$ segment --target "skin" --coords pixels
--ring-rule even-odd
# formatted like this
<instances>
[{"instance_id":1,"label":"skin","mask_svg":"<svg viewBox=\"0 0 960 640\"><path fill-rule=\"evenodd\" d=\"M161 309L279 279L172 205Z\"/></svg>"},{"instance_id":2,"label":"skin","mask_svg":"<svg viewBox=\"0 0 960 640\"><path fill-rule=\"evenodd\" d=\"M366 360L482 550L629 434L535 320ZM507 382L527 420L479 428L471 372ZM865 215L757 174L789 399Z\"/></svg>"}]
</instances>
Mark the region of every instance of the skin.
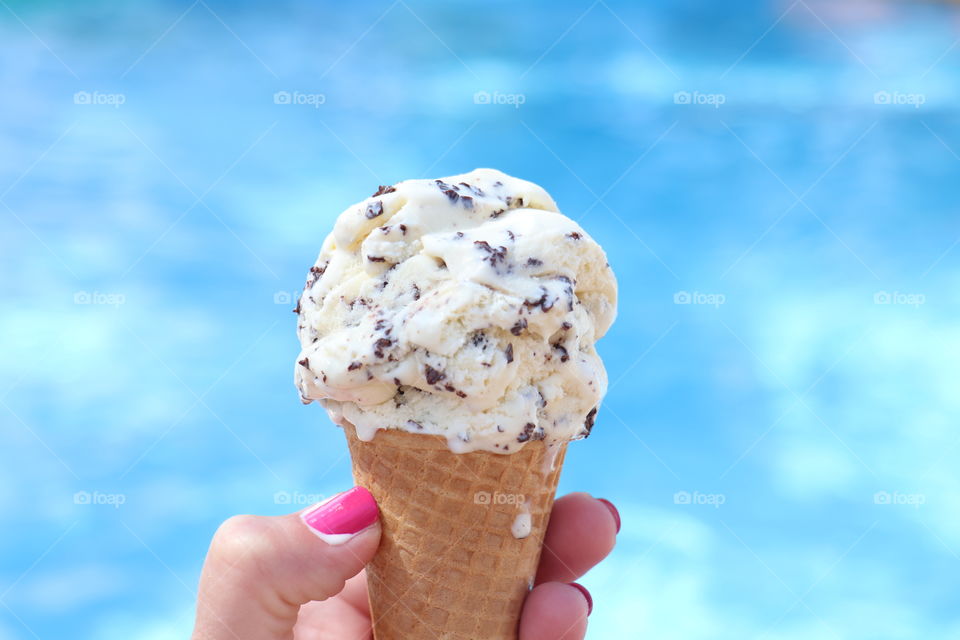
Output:
<instances>
[{"instance_id":1,"label":"skin","mask_svg":"<svg viewBox=\"0 0 960 640\"><path fill-rule=\"evenodd\" d=\"M194 640L370 640L372 635L363 568L376 551L381 531L377 523L340 546L329 546L313 534L296 514L274 517L236 516L223 523L215 535L201 575ZM585 637L589 603L579 589L569 585L608 555L616 542L617 522L609 507L585 493L572 493L556 501L547 530L535 587L528 595L519 626L519 640L579 640Z\"/></svg>"}]
</instances>

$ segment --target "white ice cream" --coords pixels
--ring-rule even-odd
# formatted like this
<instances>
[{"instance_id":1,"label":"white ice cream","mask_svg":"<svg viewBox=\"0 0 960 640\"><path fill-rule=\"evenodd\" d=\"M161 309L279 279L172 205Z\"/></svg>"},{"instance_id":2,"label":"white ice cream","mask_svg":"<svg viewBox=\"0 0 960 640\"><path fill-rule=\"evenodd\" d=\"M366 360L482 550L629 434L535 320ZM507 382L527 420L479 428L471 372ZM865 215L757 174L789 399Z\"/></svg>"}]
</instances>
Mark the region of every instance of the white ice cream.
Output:
<instances>
[{"instance_id":1,"label":"white ice cream","mask_svg":"<svg viewBox=\"0 0 960 640\"><path fill-rule=\"evenodd\" d=\"M610 327L616 312L616 282L602 249L574 222L560 213L551 197L539 186L487 168L440 180L409 180L387 188L341 213L308 277L298 308L298 333L302 347L294 375L304 401L320 400L336 421L344 419L355 425L361 438L372 439L377 429L390 428L445 436L454 452L481 450L510 454L532 440L565 441L587 436L607 384L606 373L593 345Z\"/></svg>"}]
</instances>

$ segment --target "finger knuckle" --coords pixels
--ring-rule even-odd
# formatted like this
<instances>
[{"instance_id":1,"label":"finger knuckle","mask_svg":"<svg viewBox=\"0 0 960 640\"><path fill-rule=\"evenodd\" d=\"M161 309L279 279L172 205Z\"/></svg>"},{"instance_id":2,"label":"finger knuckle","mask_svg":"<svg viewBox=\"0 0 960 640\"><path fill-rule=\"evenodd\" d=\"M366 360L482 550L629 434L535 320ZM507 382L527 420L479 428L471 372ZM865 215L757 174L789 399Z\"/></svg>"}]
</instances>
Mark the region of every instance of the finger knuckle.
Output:
<instances>
[{"instance_id":1,"label":"finger knuckle","mask_svg":"<svg viewBox=\"0 0 960 640\"><path fill-rule=\"evenodd\" d=\"M262 557L268 553L271 546L269 527L265 518L246 515L238 515L230 518L223 522L215 533L211 551L219 560L232 566L257 563Z\"/></svg>"}]
</instances>

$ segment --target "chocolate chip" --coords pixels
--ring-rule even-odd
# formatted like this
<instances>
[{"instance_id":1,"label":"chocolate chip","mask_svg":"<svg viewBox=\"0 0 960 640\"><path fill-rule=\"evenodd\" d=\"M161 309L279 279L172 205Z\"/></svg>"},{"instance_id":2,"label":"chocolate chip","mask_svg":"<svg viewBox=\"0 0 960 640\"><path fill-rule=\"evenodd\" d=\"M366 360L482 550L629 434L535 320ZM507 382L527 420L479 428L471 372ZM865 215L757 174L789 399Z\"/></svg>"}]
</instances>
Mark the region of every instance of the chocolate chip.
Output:
<instances>
[{"instance_id":1,"label":"chocolate chip","mask_svg":"<svg viewBox=\"0 0 960 640\"><path fill-rule=\"evenodd\" d=\"M428 384L433 385L442 380L446 378L445 374L435 369L429 365L425 365L425 376Z\"/></svg>"},{"instance_id":2,"label":"chocolate chip","mask_svg":"<svg viewBox=\"0 0 960 640\"><path fill-rule=\"evenodd\" d=\"M572 324L566 321L561 324L561 328L564 330L568 330L572 328Z\"/></svg>"},{"instance_id":3,"label":"chocolate chip","mask_svg":"<svg viewBox=\"0 0 960 640\"><path fill-rule=\"evenodd\" d=\"M543 287L541 287L542 294L540 298L533 301L529 300L525 300L523 304L525 307L532 308L540 307L542 311L547 312L553 307L553 301L548 302L548 291Z\"/></svg>"},{"instance_id":4,"label":"chocolate chip","mask_svg":"<svg viewBox=\"0 0 960 640\"><path fill-rule=\"evenodd\" d=\"M364 216L368 219L372 219L377 217L383 214L383 206L381 201L378 200L368 205Z\"/></svg>"},{"instance_id":5,"label":"chocolate chip","mask_svg":"<svg viewBox=\"0 0 960 640\"><path fill-rule=\"evenodd\" d=\"M413 299L415 300L419 300L421 296L421 293L419 288L415 282L412 286L413 294Z\"/></svg>"},{"instance_id":6,"label":"chocolate chip","mask_svg":"<svg viewBox=\"0 0 960 640\"><path fill-rule=\"evenodd\" d=\"M555 278L560 281L565 283L564 292L567 296L568 302L568 310L573 312L574 306L574 298L573 283L570 278L560 275Z\"/></svg>"},{"instance_id":7,"label":"chocolate chip","mask_svg":"<svg viewBox=\"0 0 960 640\"><path fill-rule=\"evenodd\" d=\"M513 345L512 343L507 345L504 352L505 354L507 363L512 363L514 359Z\"/></svg>"},{"instance_id":8,"label":"chocolate chip","mask_svg":"<svg viewBox=\"0 0 960 640\"><path fill-rule=\"evenodd\" d=\"M518 336L527 328L528 324L527 320L524 318L520 318L510 330L513 335Z\"/></svg>"},{"instance_id":9,"label":"chocolate chip","mask_svg":"<svg viewBox=\"0 0 960 640\"><path fill-rule=\"evenodd\" d=\"M378 358L384 358L383 350L390 347L392 344L392 340L384 338L379 338L374 344L374 355Z\"/></svg>"},{"instance_id":10,"label":"chocolate chip","mask_svg":"<svg viewBox=\"0 0 960 640\"><path fill-rule=\"evenodd\" d=\"M302 310L301 305L301 299L298 299L297 305L296 306L293 310L294 313L299 315L300 314Z\"/></svg>"},{"instance_id":11,"label":"chocolate chip","mask_svg":"<svg viewBox=\"0 0 960 640\"><path fill-rule=\"evenodd\" d=\"M386 261L386 257L374 256L367 256L367 258L370 262L381 263L385 262Z\"/></svg>"},{"instance_id":12,"label":"chocolate chip","mask_svg":"<svg viewBox=\"0 0 960 640\"><path fill-rule=\"evenodd\" d=\"M499 187L503 186L503 183L500 181L495 181L494 184L495 187Z\"/></svg>"},{"instance_id":13,"label":"chocolate chip","mask_svg":"<svg viewBox=\"0 0 960 640\"><path fill-rule=\"evenodd\" d=\"M390 193L396 192L396 188L393 186L388 186L380 185L377 191L370 197L376 197Z\"/></svg>"},{"instance_id":14,"label":"chocolate chip","mask_svg":"<svg viewBox=\"0 0 960 640\"><path fill-rule=\"evenodd\" d=\"M567 362L569 359L568 351L565 347L559 344L557 344L552 346L561 353L560 358L560 362Z\"/></svg>"},{"instance_id":15,"label":"chocolate chip","mask_svg":"<svg viewBox=\"0 0 960 640\"><path fill-rule=\"evenodd\" d=\"M523 431L518 435L517 440L518 442L523 443L530 440L530 436L533 430L534 425L531 422L526 424Z\"/></svg>"},{"instance_id":16,"label":"chocolate chip","mask_svg":"<svg viewBox=\"0 0 960 640\"><path fill-rule=\"evenodd\" d=\"M393 379L394 384L398 387L402 386L401 385L401 383L399 379L395 377Z\"/></svg>"},{"instance_id":17,"label":"chocolate chip","mask_svg":"<svg viewBox=\"0 0 960 640\"><path fill-rule=\"evenodd\" d=\"M507 251L506 247L501 246L494 248L487 242L482 240L474 241L474 245L488 254L484 259L484 260L489 262L494 268L505 261Z\"/></svg>"},{"instance_id":18,"label":"chocolate chip","mask_svg":"<svg viewBox=\"0 0 960 640\"><path fill-rule=\"evenodd\" d=\"M526 262L526 265L532 267L541 266L543 265L543 261L539 259L530 257Z\"/></svg>"},{"instance_id":19,"label":"chocolate chip","mask_svg":"<svg viewBox=\"0 0 960 640\"><path fill-rule=\"evenodd\" d=\"M505 212L505 209L500 209L491 213L490 218L495 219L497 218Z\"/></svg>"},{"instance_id":20,"label":"chocolate chip","mask_svg":"<svg viewBox=\"0 0 960 640\"><path fill-rule=\"evenodd\" d=\"M595 407L586 416L584 424L585 434L587 437L590 434L594 425L597 412L597 408Z\"/></svg>"},{"instance_id":21,"label":"chocolate chip","mask_svg":"<svg viewBox=\"0 0 960 640\"><path fill-rule=\"evenodd\" d=\"M545 434L542 428L538 428L532 423L527 423L524 427L522 432L518 435L517 440L518 442L523 443L531 440L542 440L545 438Z\"/></svg>"},{"instance_id":22,"label":"chocolate chip","mask_svg":"<svg viewBox=\"0 0 960 640\"><path fill-rule=\"evenodd\" d=\"M464 233L459 231L455 234L455 238L457 239L460 239L464 237Z\"/></svg>"},{"instance_id":23,"label":"chocolate chip","mask_svg":"<svg viewBox=\"0 0 960 640\"><path fill-rule=\"evenodd\" d=\"M325 263L322 267L316 265L311 267L304 287L305 290L311 288L320 278L324 273L329 263Z\"/></svg>"},{"instance_id":24,"label":"chocolate chip","mask_svg":"<svg viewBox=\"0 0 960 640\"><path fill-rule=\"evenodd\" d=\"M455 391L455 393L458 397L462 398L466 398L467 396L468 395L464 392L460 390Z\"/></svg>"},{"instance_id":25,"label":"chocolate chip","mask_svg":"<svg viewBox=\"0 0 960 640\"><path fill-rule=\"evenodd\" d=\"M511 230L507 230L508 237L509 237L511 241L514 241L515 239L515 235Z\"/></svg>"},{"instance_id":26,"label":"chocolate chip","mask_svg":"<svg viewBox=\"0 0 960 640\"><path fill-rule=\"evenodd\" d=\"M475 196L482 197L484 196L484 192L478 187L469 184L464 182L459 183L459 185L462 186L473 193Z\"/></svg>"},{"instance_id":27,"label":"chocolate chip","mask_svg":"<svg viewBox=\"0 0 960 640\"><path fill-rule=\"evenodd\" d=\"M401 231L402 234L405 235L407 231L407 226L404 224L400 224L399 227Z\"/></svg>"},{"instance_id":28,"label":"chocolate chip","mask_svg":"<svg viewBox=\"0 0 960 640\"><path fill-rule=\"evenodd\" d=\"M443 194L446 195L451 202L455 203L459 201L463 203L466 208L473 208L473 197L468 195L461 195L459 192L461 188L456 185L450 185L438 179L434 181ZM482 192L464 183L459 183L477 195L482 195Z\"/></svg>"},{"instance_id":29,"label":"chocolate chip","mask_svg":"<svg viewBox=\"0 0 960 640\"><path fill-rule=\"evenodd\" d=\"M348 367L348 371L353 371L358 369L362 366L360 362L358 361L352 361Z\"/></svg>"},{"instance_id":30,"label":"chocolate chip","mask_svg":"<svg viewBox=\"0 0 960 640\"><path fill-rule=\"evenodd\" d=\"M305 357L297 362L297 363L305 368L309 369L309 359Z\"/></svg>"},{"instance_id":31,"label":"chocolate chip","mask_svg":"<svg viewBox=\"0 0 960 640\"><path fill-rule=\"evenodd\" d=\"M456 202L459 197L458 190L456 186L448 184L439 179L434 181L440 190L452 201L450 202Z\"/></svg>"},{"instance_id":32,"label":"chocolate chip","mask_svg":"<svg viewBox=\"0 0 960 640\"><path fill-rule=\"evenodd\" d=\"M582 234L578 232L572 232L568 234L566 234L566 237L575 240L579 240L582 238Z\"/></svg>"},{"instance_id":33,"label":"chocolate chip","mask_svg":"<svg viewBox=\"0 0 960 640\"><path fill-rule=\"evenodd\" d=\"M416 421L412 420L408 420L407 423L409 425L422 430L423 428L422 424Z\"/></svg>"}]
</instances>

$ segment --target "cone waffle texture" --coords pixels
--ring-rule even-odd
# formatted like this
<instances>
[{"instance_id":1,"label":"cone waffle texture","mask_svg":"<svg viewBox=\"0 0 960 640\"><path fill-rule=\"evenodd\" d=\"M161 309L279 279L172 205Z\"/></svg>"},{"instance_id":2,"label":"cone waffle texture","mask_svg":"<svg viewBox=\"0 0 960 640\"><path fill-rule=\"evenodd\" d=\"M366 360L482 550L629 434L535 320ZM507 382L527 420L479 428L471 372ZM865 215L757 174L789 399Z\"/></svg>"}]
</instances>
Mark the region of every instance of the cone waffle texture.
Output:
<instances>
[{"instance_id":1,"label":"cone waffle texture","mask_svg":"<svg viewBox=\"0 0 960 640\"><path fill-rule=\"evenodd\" d=\"M377 555L367 569L371 610L376 640L511 640L517 638L517 625L524 598L534 578L566 448L561 444L552 469L545 444L538 440L509 455L480 452L453 454L442 437L382 429L370 443L359 440L352 425L345 425L356 483L369 489L379 504L383 534ZM530 513L531 533L520 540L511 532L519 514Z\"/></svg>"}]
</instances>

